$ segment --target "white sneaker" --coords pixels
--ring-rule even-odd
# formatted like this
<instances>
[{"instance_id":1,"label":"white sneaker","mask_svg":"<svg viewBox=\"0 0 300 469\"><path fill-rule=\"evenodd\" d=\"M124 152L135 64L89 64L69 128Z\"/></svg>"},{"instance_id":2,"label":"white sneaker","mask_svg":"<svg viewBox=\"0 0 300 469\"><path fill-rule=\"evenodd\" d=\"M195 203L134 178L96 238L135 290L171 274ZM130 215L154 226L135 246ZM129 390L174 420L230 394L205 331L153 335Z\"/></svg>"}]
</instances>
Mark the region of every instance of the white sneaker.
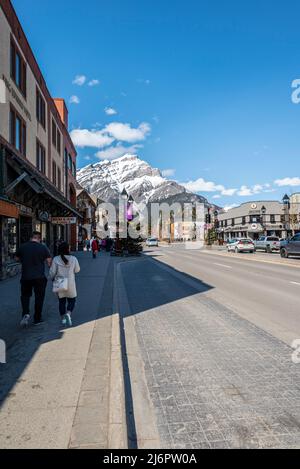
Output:
<instances>
[{"instance_id":1,"label":"white sneaker","mask_svg":"<svg viewBox=\"0 0 300 469\"><path fill-rule=\"evenodd\" d=\"M66 315L66 321L68 326L71 327L72 327L72 322L71 315L72 314L68 313Z\"/></svg>"},{"instance_id":2,"label":"white sneaker","mask_svg":"<svg viewBox=\"0 0 300 469\"><path fill-rule=\"evenodd\" d=\"M26 315L24 315L21 321L20 326L23 327L28 327L30 319L30 315L28 314Z\"/></svg>"},{"instance_id":3,"label":"white sneaker","mask_svg":"<svg viewBox=\"0 0 300 469\"><path fill-rule=\"evenodd\" d=\"M65 326L67 325L67 321L66 316L67 315L63 316L62 321L62 325Z\"/></svg>"}]
</instances>

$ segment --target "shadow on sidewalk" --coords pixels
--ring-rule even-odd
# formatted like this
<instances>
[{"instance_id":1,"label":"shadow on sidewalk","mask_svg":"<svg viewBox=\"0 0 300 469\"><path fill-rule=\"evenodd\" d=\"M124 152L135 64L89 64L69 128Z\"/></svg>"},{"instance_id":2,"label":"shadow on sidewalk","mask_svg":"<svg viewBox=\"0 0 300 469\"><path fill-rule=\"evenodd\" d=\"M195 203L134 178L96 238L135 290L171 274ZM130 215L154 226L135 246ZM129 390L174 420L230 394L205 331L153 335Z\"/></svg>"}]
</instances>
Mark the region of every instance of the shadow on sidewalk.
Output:
<instances>
[{"instance_id":1,"label":"shadow on sidewalk","mask_svg":"<svg viewBox=\"0 0 300 469\"><path fill-rule=\"evenodd\" d=\"M34 358L36 354L43 345L49 342L63 340L65 331L61 324L58 309L58 299L52 292L52 282L48 282L43 313L45 324L38 326L31 325L28 329L20 329L21 312L20 301L20 277L0 282L0 339L6 342L6 364L0 364L0 411L7 398L14 395L13 389L16 384L22 381L22 375ZM78 328L82 325L111 315L112 311L102 300L104 292L105 281L110 270L111 258L104 253L94 260L86 253L78 253L78 257L81 267L81 271L77 278L78 299L74 313L74 328ZM31 311L33 311L34 303L32 298L31 305Z\"/></svg>"},{"instance_id":2,"label":"shadow on sidewalk","mask_svg":"<svg viewBox=\"0 0 300 469\"><path fill-rule=\"evenodd\" d=\"M212 287L203 283L197 279L170 267L166 268L164 264L155 259L153 254L149 260L145 255L140 258L117 259L102 253L95 262L90 258L88 253L79 253L78 256L81 267L81 271L77 278L78 299L74 317L74 327L77 328L86 323L110 316L114 312L112 302L108 306L107 293L108 277L111 277L111 288L113 288L114 274L114 265L121 263L125 287L129 298L131 310L128 314L133 315L201 293L208 292ZM52 294L50 281L48 285L44 311L45 325L36 327L33 326L26 330L21 330L19 326L20 317L19 296L19 279L11 279L0 284L0 338L6 340L8 347L6 365L0 365L0 411L7 398L14 395L14 387L18 382L22 382L22 376L43 344L53 341L64 341L64 331L60 324L57 298ZM127 410L130 414L132 432L131 437L131 447L135 446L134 418L130 378L128 374L126 384L126 402ZM188 282L181 281L183 274ZM129 368L127 363L123 371ZM126 349L126 342L122 345ZM126 313L121 319L126 318Z\"/></svg>"}]
</instances>

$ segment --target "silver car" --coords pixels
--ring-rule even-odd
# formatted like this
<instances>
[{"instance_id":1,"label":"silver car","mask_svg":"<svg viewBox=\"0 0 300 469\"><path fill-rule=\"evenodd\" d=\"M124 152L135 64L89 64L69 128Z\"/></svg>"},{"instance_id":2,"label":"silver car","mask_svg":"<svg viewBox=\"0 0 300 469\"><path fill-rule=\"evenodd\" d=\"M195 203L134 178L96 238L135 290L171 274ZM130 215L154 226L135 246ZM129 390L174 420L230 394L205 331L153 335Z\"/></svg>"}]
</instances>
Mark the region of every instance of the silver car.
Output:
<instances>
[{"instance_id":1,"label":"silver car","mask_svg":"<svg viewBox=\"0 0 300 469\"><path fill-rule=\"evenodd\" d=\"M228 252L237 252L235 253L246 252L253 253L255 250L255 248L253 240L249 238L235 238L237 239L233 239L228 242L227 247Z\"/></svg>"},{"instance_id":2,"label":"silver car","mask_svg":"<svg viewBox=\"0 0 300 469\"><path fill-rule=\"evenodd\" d=\"M158 247L158 239L156 238L148 238L146 242L147 247Z\"/></svg>"}]
</instances>

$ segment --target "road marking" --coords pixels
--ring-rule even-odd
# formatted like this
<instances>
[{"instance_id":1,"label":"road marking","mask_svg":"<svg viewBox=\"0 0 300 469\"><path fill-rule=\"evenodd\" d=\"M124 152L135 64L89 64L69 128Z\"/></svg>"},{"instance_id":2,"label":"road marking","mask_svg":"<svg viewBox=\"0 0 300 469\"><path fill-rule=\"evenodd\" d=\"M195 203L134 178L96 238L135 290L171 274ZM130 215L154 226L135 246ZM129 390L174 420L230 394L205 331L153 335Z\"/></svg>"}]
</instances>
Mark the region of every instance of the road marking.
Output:
<instances>
[{"instance_id":1,"label":"road marking","mask_svg":"<svg viewBox=\"0 0 300 469\"><path fill-rule=\"evenodd\" d=\"M232 269L232 267L227 265L216 263L214 263L214 265L222 267L229 269Z\"/></svg>"},{"instance_id":2,"label":"road marking","mask_svg":"<svg viewBox=\"0 0 300 469\"><path fill-rule=\"evenodd\" d=\"M291 284L295 285L300 286L300 283L298 282L292 282L294 281L290 282Z\"/></svg>"},{"instance_id":3,"label":"road marking","mask_svg":"<svg viewBox=\"0 0 300 469\"><path fill-rule=\"evenodd\" d=\"M231 258L233 259L241 259L246 261L264 263L276 265L279 265L285 267L289 267L296 268L300 269L300 262L299 264L280 262L272 261L246 257L238 255L236 255ZM220 257L224 257L228 258L228 254L222 254L219 252L213 252L205 251L201 250L203 251L199 251L199 253L209 255L215 255Z\"/></svg>"}]
</instances>

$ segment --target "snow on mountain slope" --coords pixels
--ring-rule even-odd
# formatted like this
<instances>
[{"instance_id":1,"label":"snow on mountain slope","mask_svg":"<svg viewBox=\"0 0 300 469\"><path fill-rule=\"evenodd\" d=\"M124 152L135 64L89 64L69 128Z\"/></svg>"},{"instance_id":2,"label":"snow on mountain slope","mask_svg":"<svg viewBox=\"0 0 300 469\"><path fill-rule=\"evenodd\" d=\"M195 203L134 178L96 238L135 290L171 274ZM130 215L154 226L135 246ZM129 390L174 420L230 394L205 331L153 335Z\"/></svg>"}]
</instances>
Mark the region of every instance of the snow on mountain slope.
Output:
<instances>
[{"instance_id":1,"label":"snow on mountain slope","mask_svg":"<svg viewBox=\"0 0 300 469\"><path fill-rule=\"evenodd\" d=\"M205 198L195 194L188 192L185 188L174 181L171 181L163 177L158 169L153 168L146 162L134 155L126 155L118 159L110 161L105 161L84 167L77 172L77 179L80 185L84 187L92 195L97 195L102 201L115 203L118 199L121 192L125 188L129 195L133 197L136 202L143 202L147 203L168 201L170 203L173 201L184 203L191 202L206 202Z\"/></svg>"}]
</instances>

